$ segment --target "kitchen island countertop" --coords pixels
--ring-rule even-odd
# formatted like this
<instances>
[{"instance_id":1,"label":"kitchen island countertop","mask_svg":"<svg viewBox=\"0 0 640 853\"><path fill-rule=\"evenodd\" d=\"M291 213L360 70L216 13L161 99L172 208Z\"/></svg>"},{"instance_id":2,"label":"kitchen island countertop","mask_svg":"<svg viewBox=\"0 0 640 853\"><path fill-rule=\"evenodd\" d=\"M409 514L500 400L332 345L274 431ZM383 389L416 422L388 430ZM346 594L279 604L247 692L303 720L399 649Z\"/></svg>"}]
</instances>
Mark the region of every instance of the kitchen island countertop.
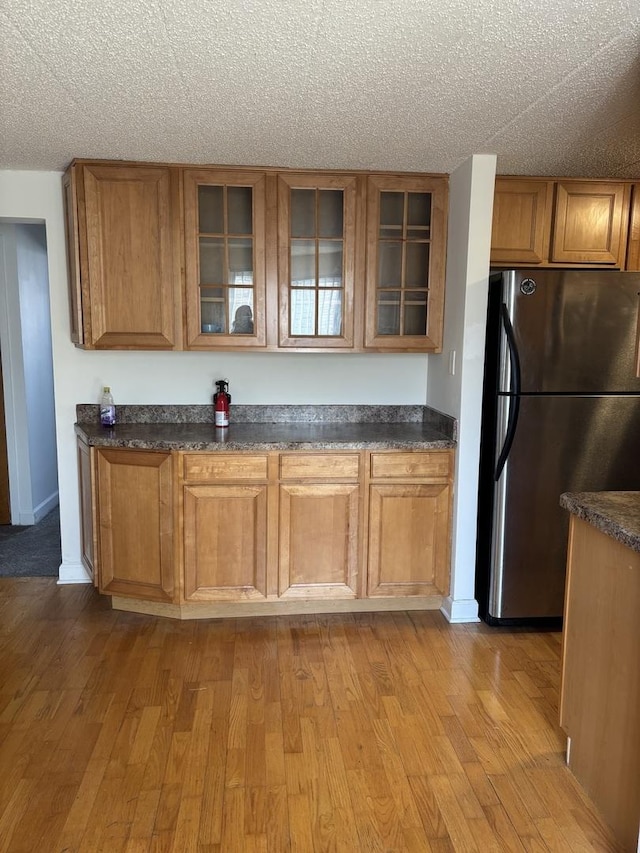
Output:
<instances>
[{"instance_id":1,"label":"kitchen island countertop","mask_svg":"<svg viewBox=\"0 0 640 853\"><path fill-rule=\"evenodd\" d=\"M597 529L635 551L640 553L640 492L630 491L621 492L609 491L600 492L565 493L561 495L560 502L561 506L580 518L590 523Z\"/></svg>"}]
</instances>

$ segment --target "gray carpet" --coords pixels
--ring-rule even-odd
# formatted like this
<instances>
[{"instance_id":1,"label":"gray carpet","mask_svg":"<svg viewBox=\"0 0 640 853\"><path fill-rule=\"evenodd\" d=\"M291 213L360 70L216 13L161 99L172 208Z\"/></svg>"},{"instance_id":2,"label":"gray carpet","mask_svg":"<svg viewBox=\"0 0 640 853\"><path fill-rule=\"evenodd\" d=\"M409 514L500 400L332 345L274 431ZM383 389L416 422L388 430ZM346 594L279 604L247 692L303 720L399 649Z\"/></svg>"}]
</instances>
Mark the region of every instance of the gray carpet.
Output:
<instances>
[{"instance_id":1,"label":"gray carpet","mask_svg":"<svg viewBox=\"0 0 640 853\"><path fill-rule=\"evenodd\" d=\"M58 576L61 559L59 512L57 507L35 525L27 526L0 526L0 577L35 577Z\"/></svg>"}]
</instances>

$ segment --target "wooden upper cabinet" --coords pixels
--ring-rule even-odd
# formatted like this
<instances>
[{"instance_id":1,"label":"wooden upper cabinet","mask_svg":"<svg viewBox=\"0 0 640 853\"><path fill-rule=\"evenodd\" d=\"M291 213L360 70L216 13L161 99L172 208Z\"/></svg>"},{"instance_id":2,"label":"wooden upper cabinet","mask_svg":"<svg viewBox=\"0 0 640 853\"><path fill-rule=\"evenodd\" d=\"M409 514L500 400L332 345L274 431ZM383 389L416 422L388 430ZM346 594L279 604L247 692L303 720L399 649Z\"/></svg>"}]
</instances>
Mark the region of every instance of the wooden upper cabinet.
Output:
<instances>
[{"instance_id":1,"label":"wooden upper cabinet","mask_svg":"<svg viewBox=\"0 0 640 853\"><path fill-rule=\"evenodd\" d=\"M164 166L74 164L64 181L72 302L72 338L87 348L154 349L175 349L181 345L181 313L178 262L174 250L174 223L172 217L172 169Z\"/></svg>"},{"instance_id":2,"label":"wooden upper cabinet","mask_svg":"<svg viewBox=\"0 0 640 853\"><path fill-rule=\"evenodd\" d=\"M541 264L548 258L553 191L553 182L497 178L495 184L490 262L497 264L506 263L516 263Z\"/></svg>"},{"instance_id":3,"label":"wooden upper cabinet","mask_svg":"<svg viewBox=\"0 0 640 853\"><path fill-rule=\"evenodd\" d=\"M63 175L63 197L65 220L65 228L69 285L70 335L72 342L81 346L84 342L84 337L82 305L79 235L78 220L77 185L76 170L72 167Z\"/></svg>"},{"instance_id":4,"label":"wooden upper cabinet","mask_svg":"<svg viewBox=\"0 0 640 853\"><path fill-rule=\"evenodd\" d=\"M437 352L442 348L448 179L446 175L357 173L155 164L78 160L69 167L63 181L71 305L71 339L81 347L106 349L245 350L336 352L392 351Z\"/></svg>"},{"instance_id":5,"label":"wooden upper cabinet","mask_svg":"<svg viewBox=\"0 0 640 853\"><path fill-rule=\"evenodd\" d=\"M554 226L550 261L558 263L573 263L604 264L615 266L624 266L629 205L629 185L619 183L566 181L557 183Z\"/></svg>"},{"instance_id":6,"label":"wooden upper cabinet","mask_svg":"<svg viewBox=\"0 0 640 853\"><path fill-rule=\"evenodd\" d=\"M380 350L430 351L439 352L442 345L446 248L447 178L439 176L414 176L371 175L367 183L367 235L365 347Z\"/></svg>"},{"instance_id":7,"label":"wooden upper cabinet","mask_svg":"<svg viewBox=\"0 0 640 853\"><path fill-rule=\"evenodd\" d=\"M222 348L229 349L264 346L266 342L265 269L265 174L260 172L210 169L187 169L183 171L186 280L186 345L190 348Z\"/></svg>"},{"instance_id":8,"label":"wooden upper cabinet","mask_svg":"<svg viewBox=\"0 0 640 853\"><path fill-rule=\"evenodd\" d=\"M354 343L354 315L356 248L356 177L289 173L278 177L278 243L279 319L278 342L280 347L324 349L352 347Z\"/></svg>"},{"instance_id":9,"label":"wooden upper cabinet","mask_svg":"<svg viewBox=\"0 0 640 853\"><path fill-rule=\"evenodd\" d=\"M491 247L491 261L492 265L589 266L604 266L624 269L629 219L630 184L620 181L600 181L556 180L529 178L501 177L496 179Z\"/></svg>"}]
</instances>

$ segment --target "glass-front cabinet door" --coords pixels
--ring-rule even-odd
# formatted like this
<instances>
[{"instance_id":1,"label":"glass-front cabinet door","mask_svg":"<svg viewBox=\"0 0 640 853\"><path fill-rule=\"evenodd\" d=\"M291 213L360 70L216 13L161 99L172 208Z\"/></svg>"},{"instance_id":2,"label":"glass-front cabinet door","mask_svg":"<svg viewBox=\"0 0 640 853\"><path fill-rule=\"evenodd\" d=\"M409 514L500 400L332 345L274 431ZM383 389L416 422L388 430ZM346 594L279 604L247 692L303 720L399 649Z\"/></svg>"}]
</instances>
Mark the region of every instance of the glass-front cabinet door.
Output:
<instances>
[{"instance_id":1,"label":"glass-front cabinet door","mask_svg":"<svg viewBox=\"0 0 640 853\"><path fill-rule=\"evenodd\" d=\"M353 346L356 216L356 179L352 176L297 174L278 175L278 258L279 280L279 347L326 349Z\"/></svg>"},{"instance_id":2,"label":"glass-front cabinet door","mask_svg":"<svg viewBox=\"0 0 640 853\"><path fill-rule=\"evenodd\" d=\"M442 344L447 186L446 178L431 176L369 176L367 191L367 241L365 346L378 349L395 349L425 351L440 351Z\"/></svg>"},{"instance_id":3,"label":"glass-front cabinet door","mask_svg":"<svg viewBox=\"0 0 640 853\"><path fill-rule=\"evenodd\" d=\"M187 344L191 347L248 347L265 345L265 173L202 169L184 171L185 239L187 327Z\"/></svg>"}]
</instances>

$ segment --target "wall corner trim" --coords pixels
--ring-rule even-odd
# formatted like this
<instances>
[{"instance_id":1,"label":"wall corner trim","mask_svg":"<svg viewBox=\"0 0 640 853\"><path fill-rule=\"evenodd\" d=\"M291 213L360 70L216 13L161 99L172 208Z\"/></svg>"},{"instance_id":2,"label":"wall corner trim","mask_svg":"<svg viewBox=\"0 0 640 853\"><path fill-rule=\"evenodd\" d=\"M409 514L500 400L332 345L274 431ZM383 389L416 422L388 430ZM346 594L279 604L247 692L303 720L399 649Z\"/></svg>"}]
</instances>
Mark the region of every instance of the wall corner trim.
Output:
<instances>
[{"instance_id":1,"label":"wall corner trim","mask_svg":"<svg viewBox=\"0 0 640 853\"><path fill-rule=\"evenodd\" d=\"M478 602L474 599L454 599L450 596L446 596L440 609L447 621L453 624L464 623L475 623L480 621L478 614Z\"/></svg>"}]
</instances>

